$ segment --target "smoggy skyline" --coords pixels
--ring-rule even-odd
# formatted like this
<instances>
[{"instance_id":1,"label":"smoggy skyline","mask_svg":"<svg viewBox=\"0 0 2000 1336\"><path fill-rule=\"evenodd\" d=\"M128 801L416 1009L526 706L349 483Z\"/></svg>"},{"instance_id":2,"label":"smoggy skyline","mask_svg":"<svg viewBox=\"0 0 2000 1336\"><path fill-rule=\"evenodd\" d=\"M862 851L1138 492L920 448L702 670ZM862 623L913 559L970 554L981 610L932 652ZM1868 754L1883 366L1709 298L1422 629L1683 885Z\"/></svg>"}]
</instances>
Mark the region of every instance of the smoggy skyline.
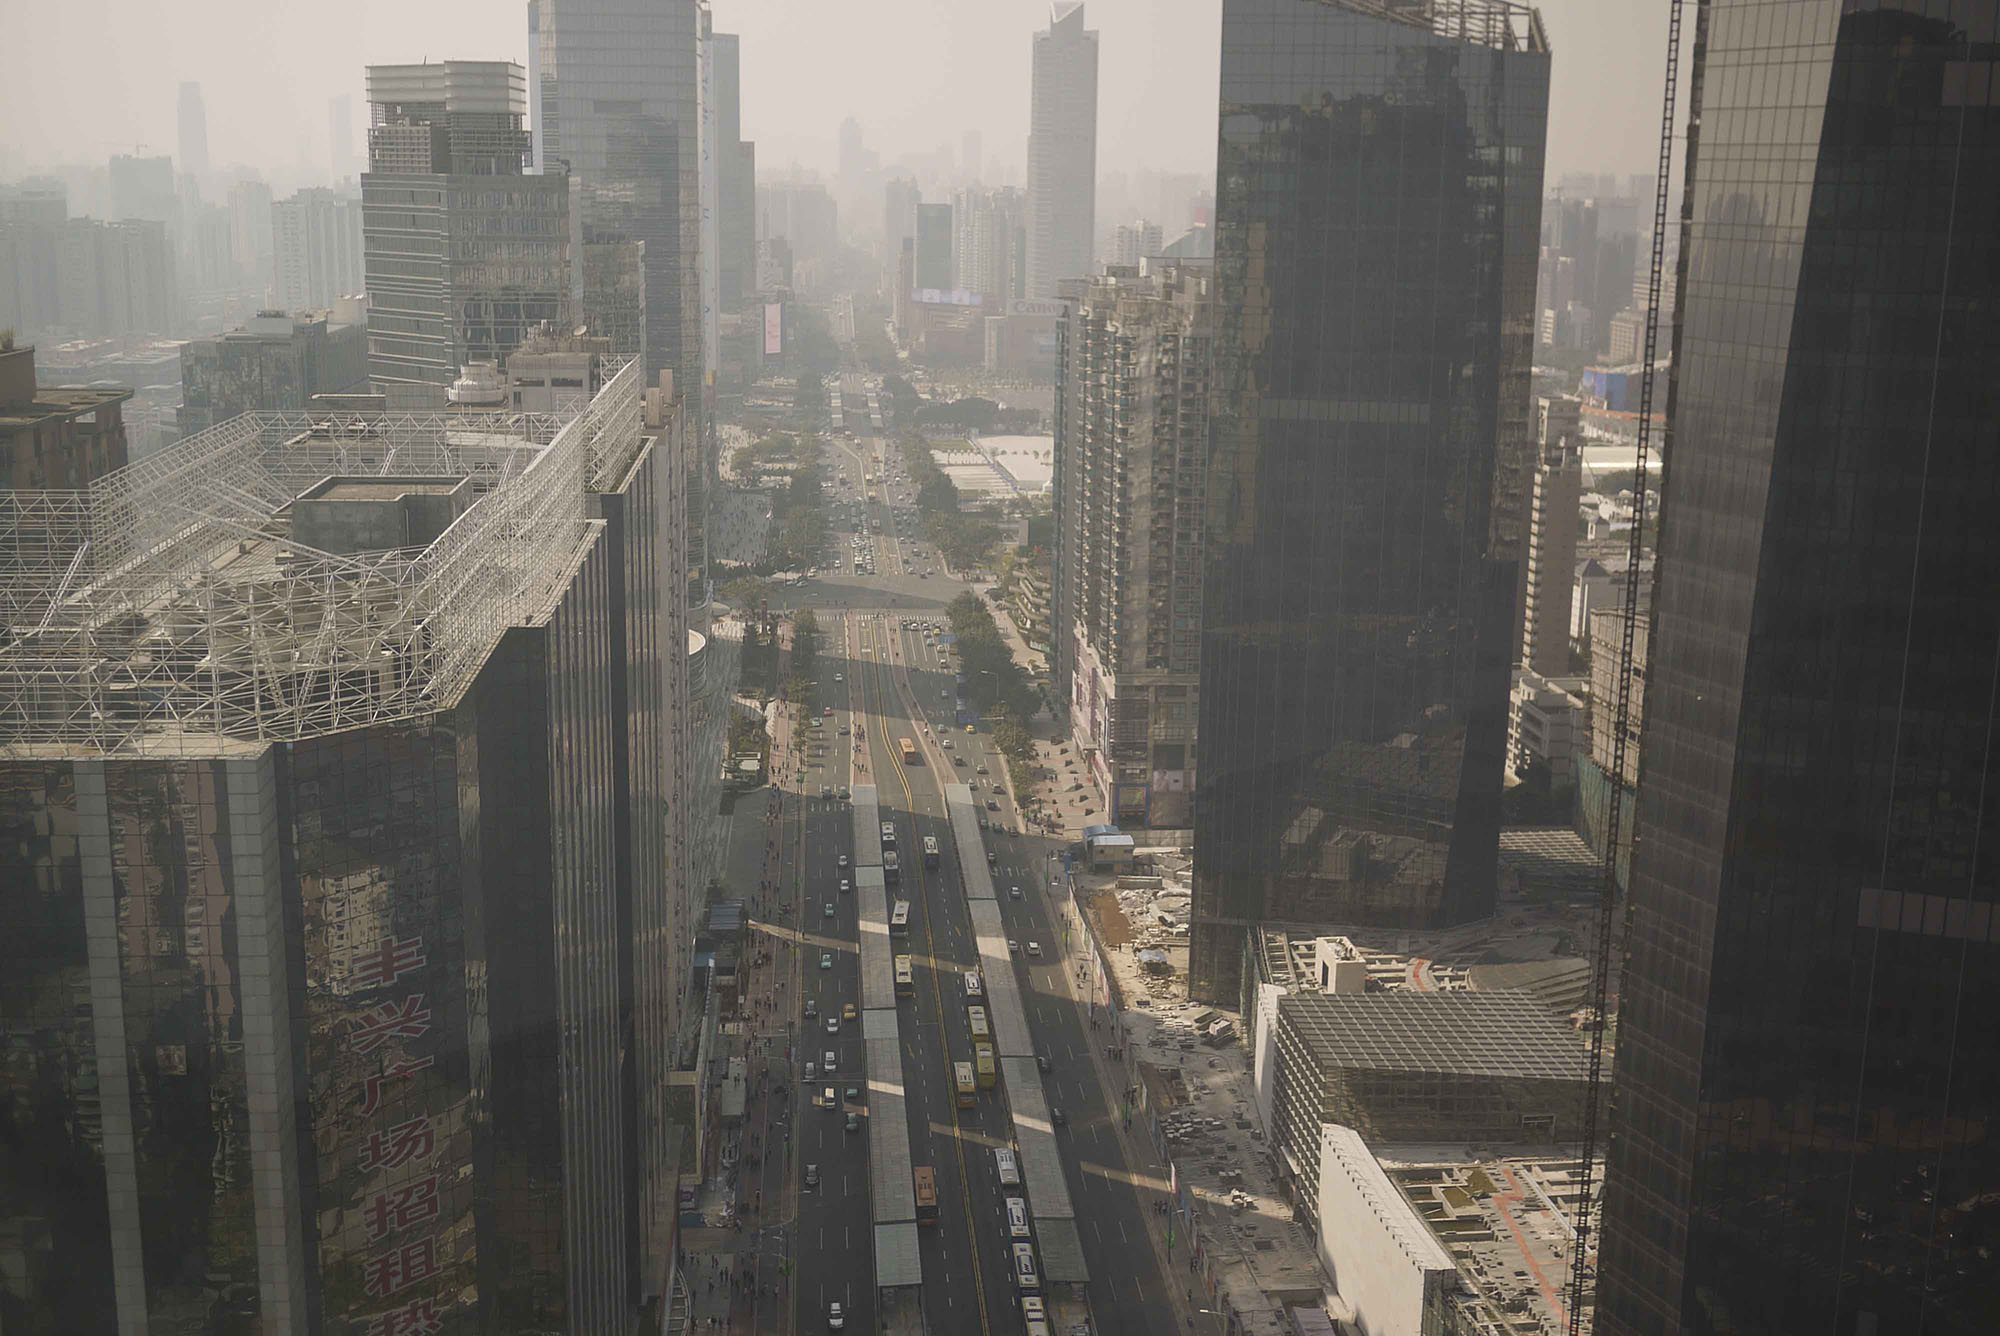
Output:
<instances>
[{"instance_id":1,"label":"smoggy skyline","mask_svg":"<svg viewBox=\"0 0 2000 1336\"><path fill-rule=\"evenodd\" d=\"M526 60L526 6L517 0L436 0L424 5L357 0L333 23L323 9L216 0L169 8L134 0L75 0L40 12L22 42L0 56L0 113L10 128L0 152L0 178L56 164L99 163L114 153L175 154L175 101L181 80L202 83L211 159L218 169L244 164L280 179L312 180L328 171L327 101L345 92L354 98L356 149L364 145L363 67L443 58ZM1047 23L1048 4L1018 0L983 6L948 5L939 0L874 0L863 23L852 8L782 0L715 4L715 29L742 35L742 133L759 144L759 170L774 172L796 165L831 175L839 122L852 114L885 165L980 132L988 174L1024 166L1031 33ZM1087 0L1086 19L1101 35L1099 171L1213 171L1220 0ZM1542 7L1554 54L1547 172L1649 170L1656 142L1663 16L1632 1L1549 0ZM91 78L51 53L91 53Z\"/></svg>"}]
</instances>

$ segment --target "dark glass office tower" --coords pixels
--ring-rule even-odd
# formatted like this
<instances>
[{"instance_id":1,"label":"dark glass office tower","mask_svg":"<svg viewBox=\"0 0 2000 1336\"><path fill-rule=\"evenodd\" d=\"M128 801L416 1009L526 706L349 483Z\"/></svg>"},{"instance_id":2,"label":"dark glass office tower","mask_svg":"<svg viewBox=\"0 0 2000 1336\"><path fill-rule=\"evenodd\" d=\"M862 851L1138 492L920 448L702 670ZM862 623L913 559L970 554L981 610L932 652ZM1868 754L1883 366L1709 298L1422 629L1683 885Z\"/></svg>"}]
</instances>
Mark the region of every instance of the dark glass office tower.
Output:
<instances>
[{"instance_id":1,"label":"dark glass office tower","mask_svg":"<svg viewBox=\"0 0 2000 1336\"><path fill-rule=\"evenodd\" d=\"M561 431L517 416L454 414L450 428L396 419L240 416L78 493L0 491L0 527L17 539L0 569L0 608L48 613L0 646L0 1320L11 1333L156 1332L371 1336L630 1331L643 1308L672 1293L679 1154L667 1096L686 940L682 875L686 799L684 563L672 489L686 476L681 411L641 431L639 367L628 365ZM49 581L79 572L70 601L53 612Z\"/></svg>"},{"instance_id":2,"label":"dark glass office tower","mask_svg":"<svg viewBox=\"0 0 2000 1336\"><path fill-rule=\"evenodd\" d=\"M1496 3L1375 4L1337 0L1224 0L1218 161L1216 362L1208 496L1191 971L1196 996L1235 1000L1243 926L1275 917L1418 926L1475 919L1493 905L1513 605L1529 473L1528 382L1550 54L1535 11Z\"/></svg>"},{"instance_id":3,"label":"dark glass office tower","mask_svg":"<svg viewBox=\"0 0 2000 1336\"><path fill-rule=\"evenodd\" d=\"M1597 1317L1600 1332L1952 1336L2000 1329L2000 885L1996 885L1996 687L2000 674L2000 108L1994 6L1711 2L1699 10L1655 631L1645 708L1631 948L1619 1033Z\"/></svg>"}]
</instances>

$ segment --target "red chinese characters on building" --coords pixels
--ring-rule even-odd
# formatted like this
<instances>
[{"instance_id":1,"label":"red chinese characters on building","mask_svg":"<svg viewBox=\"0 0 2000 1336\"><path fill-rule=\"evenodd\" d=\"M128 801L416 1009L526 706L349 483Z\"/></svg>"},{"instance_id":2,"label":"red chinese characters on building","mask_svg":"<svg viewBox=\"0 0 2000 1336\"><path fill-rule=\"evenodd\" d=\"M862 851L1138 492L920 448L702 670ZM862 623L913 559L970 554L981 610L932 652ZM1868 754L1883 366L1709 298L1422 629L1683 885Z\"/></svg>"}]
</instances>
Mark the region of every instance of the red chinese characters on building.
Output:
<instances>
[{"instance_id":1,"label":"red chinese characters on building","mask_svg":"<svg viewBox=\"0 0 2000 1336\"><path fill-rule=\"evenodd\" d=\"M428 1157L435 1149L434 1134L428 1117L420 1116L392 1126L385 1131L379 1130L370 1133L362 1149L360 1167L363 1173L396 1168L414 1159Z\"/></svg>"},{"instance_id":2,"label":"red chinese characters on building","mask_svg":"<svg viewBox=\"0 0 2000 1336\"><path fill-rule=\"evenodd\" d=\"M438 1310L437 1300L430 1298L419 1298L375 1317L368 1329L368 1336L436 1336L443 1330L443 1316Z\"/></svg>"},{"instance_id":3,"label":"red chinese characters on building","mask_svg":"<svg viewBox=\"0 0 2000 1336\"><path fill-rule=\"evenodd\" d=\"M356 961L353 971L352 984L357 990L389 986L403 975L423 968L428 962L421 937L402 939L384 936L370 952Z\"/></svg>"},{"instance_id":4,"label":"red chinese characters on building","mask_svg":"<svg viewBox=\"0 0 2000 1336\"><path fill-rule=\"evenodd\" d=\"M364 1213L369 1243L376 1243L391 1232L437 1217L441 1211L437 1192L440 1176L434 1173L391 1190L374 1194Z\"/></svg>"},{"instance_id":5,"label":"red chinese characters on building","mask_svg":"<svg viewBox=\"0 0 2000 1336\"><path fill-rule=\"evenodd\" d=\"M380 1104L383 1086L391 1080L411 1075L432 1067L435 1061L434 1056L428 1055L420 1058L393 1062L381 1072L365 1078L360 1115L366 1117L375 1113Z\"/></svg>"},{"instance_id":6,"label":"red chinese characters on building","mask_svg":"<svg viewBox=\"0 0 2000 1336\"><path fill-rule=\"evenodd\" d=\"M392 1249L368 1260L363 1267L364 1290L370 1297L385 1298L421 1281L435 1277L439 1272L435 1236L426 1236L401 1247Z\"/></svg>"},{"instance_id":7,"label":"red chinese characters on building","mask_svg":"<svg viewBox=\"0 0 2000 1336\"><path fill-rule=\"evenodd\" d=\"M362 1264L362 1288L370 1300L387 1300L442 1274L437 1235L392 1239L397 1233L436 1222L442 1214L441 1185L449 1176L432 1171L407 1182L368 1192L362 1214L369 1246L384 1245ZM394 1041L420 1040L432 1028L433 1014L420 991L374 1003L358 1012L345 1037L349 1053L364 1058ZM429 1116L420 1114L369 1128L353 1162L361 1175L380 1175L408 1165L421 1166L437 1152L437 1136ZM355 962L349 981L358 989L385 988L430 965L422 936L385 936ZM407 1297L389 1310L354 1320L367 1322L368 1336L437 1336L444 1328L444 1302L434 1295ZM380 1069L361 1079L358 1116L371 1121L382 1111L388 1087L436 1066L436 1054L407 1055L398 1044L376 1058Z\"/></svg>"},{"instance_id":8,"label":"red chinese characters on building","mask_svg":"<svg viewBox=\"0 0 2000 1336\"><path fill-rule=\"evenodd\" d=\"M349 1033L349 1047L356 1054L365 1055L372 1052L392 1037L419 1038L430 1029L432 1013L424 1005L424 993L408 995L399 1001L384 1002L370 1012L367 1017Z\"/></svg>"}]
</instances>

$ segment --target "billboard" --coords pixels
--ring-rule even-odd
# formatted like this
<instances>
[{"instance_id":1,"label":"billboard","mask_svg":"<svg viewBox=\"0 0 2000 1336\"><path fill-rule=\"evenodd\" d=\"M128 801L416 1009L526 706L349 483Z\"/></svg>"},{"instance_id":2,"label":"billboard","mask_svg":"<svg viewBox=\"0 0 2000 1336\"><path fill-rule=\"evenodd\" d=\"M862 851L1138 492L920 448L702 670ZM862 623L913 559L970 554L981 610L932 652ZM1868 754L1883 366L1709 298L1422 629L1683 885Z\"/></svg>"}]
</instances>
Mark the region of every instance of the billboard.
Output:
<instances>
[{"instance_id":1,"label":"billboard","mask_svg":"<svg viewBox=\"0 0 2000 1336\"><path fill-rule=\"evenodd\" d=\"M1066 313L1067 303L1059 300L1037 299L1023 299L1015 298L1009 302L1008 314L1014 316L1053 317L1061 317Z\"/></svg>"},{"instance_id":2,"label":"billboard","mask_svg":"<svg viewBox=\"0 0 2000 1336\"><path fill-rule=\"evenodd\" d=\"M768 357L780 356L782 349L782 302L766 303L764 318L764 355Z\"/></svg>"},{"instance_id":3,"label":"billboard","mask_svg":"<svg viewBox=\"0 0 2000 1336\"><path fill-rule=\"evenodd\" d=\"M965 290L947 290L931 288L914 289L911 295L912 301L921 304L977 307L983 305L984 300L981 294Z\"/></svg>"}]
</instances>

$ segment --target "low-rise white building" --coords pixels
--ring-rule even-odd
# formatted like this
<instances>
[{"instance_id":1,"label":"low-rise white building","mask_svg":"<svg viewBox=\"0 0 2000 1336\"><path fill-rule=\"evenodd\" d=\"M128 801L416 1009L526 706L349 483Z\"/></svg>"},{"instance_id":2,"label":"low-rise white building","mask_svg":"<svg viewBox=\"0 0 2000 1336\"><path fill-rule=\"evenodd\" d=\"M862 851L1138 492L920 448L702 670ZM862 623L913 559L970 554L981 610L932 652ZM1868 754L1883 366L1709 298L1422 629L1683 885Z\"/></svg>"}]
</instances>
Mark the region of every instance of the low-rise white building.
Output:
<instances>
[{"instance_id":1,"label":"low-rise white building","mask_svg":"<svg viewBox=\"0 0 2000 1336\"><path fill-rule=\"evenodd\" d=\"M1452 1309L1462 1289L1456 1264L1406 1197L1389 1178L1356 1130L1334 1123L1321 1124L1317 1252L1346 1309L1348 1322L1370 1336L1426 1336L1445 1327L1441 1316Z\"/></svg>"},{"instance_id":2,"label":"low-rise white building","mask_svg":"<svg viewBox=\"0 0 2000 1336\"><path fill-rule=\"evenodd\" d=\"M1552 786L1561 787L1574 781L1574 761L1580 750L1588 751L1589 725L1588 707L1585 700L1586 678L1548 678L1525 669L1516 671L1510 697L1508 755L1510 767L1518 774L1537 761L1547 764Z\"/></svg>"}]
</instances>

